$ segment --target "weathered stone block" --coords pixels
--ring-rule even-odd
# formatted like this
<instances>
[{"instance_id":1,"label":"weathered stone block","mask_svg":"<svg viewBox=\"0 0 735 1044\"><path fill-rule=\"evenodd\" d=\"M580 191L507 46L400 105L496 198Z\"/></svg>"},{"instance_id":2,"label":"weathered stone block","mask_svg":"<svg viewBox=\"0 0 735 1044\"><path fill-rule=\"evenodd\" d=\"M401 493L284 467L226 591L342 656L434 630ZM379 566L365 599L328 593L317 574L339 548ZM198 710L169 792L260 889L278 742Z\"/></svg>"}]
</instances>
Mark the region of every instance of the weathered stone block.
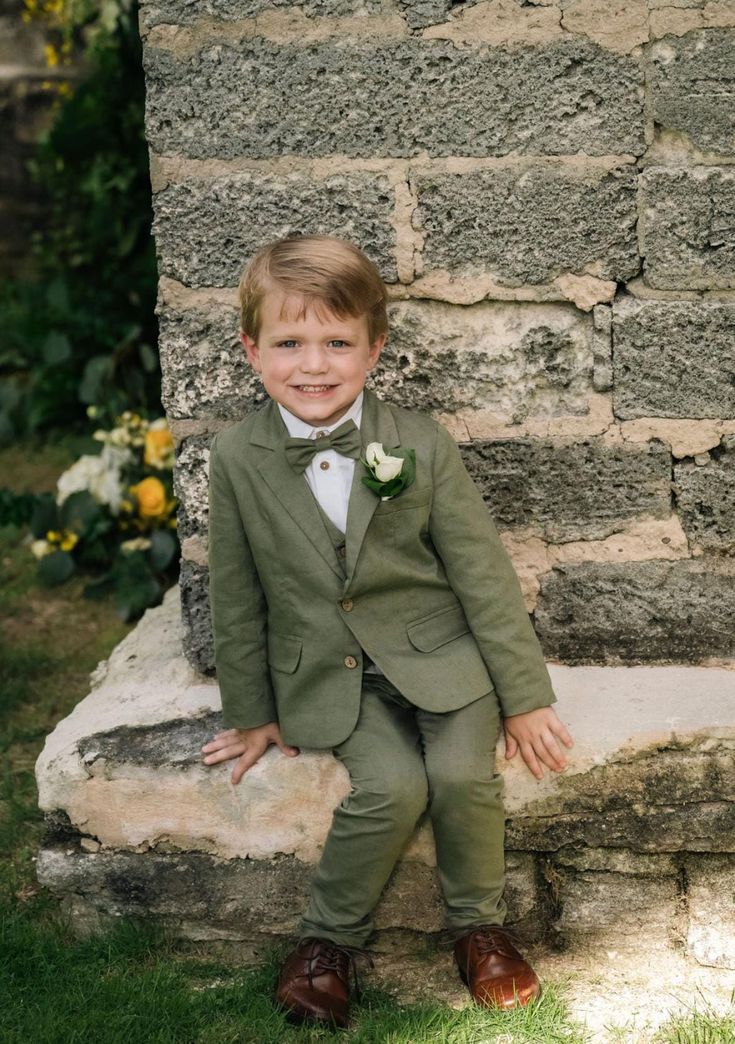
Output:
<instances>
[{"instance_id":1,"label":"weathered stone block","mask_svg":"<svg viewBox=\"0 0 735 1044\"><path fill-rule=\"evenodd\" d=\"M630 756L620 751L613 760L568 777L563 788L548 796L525 802L522 815L512 817L507 829L506 843L512 848L550 852L570 846L628 850L637 853L734 851L735 847L735 754L732 743L713 749L708 739L690 738L686 741L675 738ZM612 855L602 862L587 864L584 869L631 873L631 868ZM676 734L682 720L672 709L670 729ZM638 677L645 685L645 674Z\"/></svg>"},{"instance_id":2,"label":"weathered stone block","mask_svg":"<svg viewBox=\"0 0 735 1044\"><path fill-rule=\"evenodd\" d=\"M657 440L642 444L608 444L600 438L588 438L577 442L525 438L472 442L461 446L464 463L481 492L496 523L502 527L522 525L537 528L551 541L601 539L620 529L626 521L642 514L665 519L671 512L671 457L668 448Z\"/></svg>"},{"instance_id":3,"label":"weathered stone block","mask_svg":"<svg viewBox=\"0 0 735 1044\"><path fill-rule=\"evenodd\" d=\"M677 918L678 895L676 877L632 877L612 873L560 873L559 892L559 913L554 927L568 945L592 937L605 939L607 943L629 940L639 946L644 938L646 948L657 949L673 941Z\"/></svg>"},{"instance_id":4,"label":"weathered stone block","mask_svg":"<svg viewBox=\"0 0 735 1044\"><path fill-rule=\"evenodd\" d=\"M581 37L571 37L535 47L491 48L459 48L447 41L414 39L381 42L345 40L294 45L247 38L236 44L212 41L185 58L148 45L144 55L147 89L147 136L153 151L163 154L181 153L194 158L269 157L287 155L397 156L504 155L510 152L557 155L584 151L588 156L643 152L643 73L637 60L599 48Z\"/></svg>"},{"instance_id":5,"label":"weathered stone block","mask_svg":"<svg viewBox=\"0 0 735 1044\"><path fill-rule=\"evenodd\" d=\"M644 259L644 279L652 287L662 289L722 289L735 288L735 238L732 234L735 205L735 172L727 166L715 167L650 167L642 172L640 184L641 195L640 248Z\"/></svg>"},{"instance_id":6,"label":"weathered stone block","mask_svg":"<svg viewBox=\"0 0 735 1044\"><path fill-rule=\"evenodd\" d=\"M182 937L256 940L294 932L305 903L309 879L337 805L350 789L346 770L329 752L304 750L288 759L272 746L236 787L230 782L231 764L205 766L200 747L222 725L217 685L192 671L182 656L178 593L174 587L95 671L92 691L50 734L37 764L40 807L47 813L47 836L37 864L40 881L67 899L84 926L123 914L152 918ZM727 865L702 856L702 842L735 851L731 671L693 668L569 668L549 665L560 714L576 739L566 774L535 780L517 758L496 760L504 776L508 831L506 838L509 920L537 933L556 927L568 937L614 928L614 908L630 910L640 930L654 932L680 909L672 881L681 850L692 850L689 878L697 889L697 866L724 872ZM425 814L395 869L376 913L379 927L433 932L441 929L443 917L429 817ZM717 944L715 920L708 924L711 945ZM646 919L645 899L656 904Z\"/></svg>"},{"instance_id":7,"label":"weathered stone block","mask_svg":"<svg viewBox=\"0 0 735 1044\"><path fill-rule=\"evenodd\" d=\"M735 562L699 559L669 562L651 561L617 565L589 563L575 566L558 566L542 579L534 618L536 629L546 653L567 663L618 662L624 663L679 662L699 662L709 657L735 657Z\"/></svg>"},{"instance_id":8,"label":"weathered stone block","mask_svg":"<svg viewBox=\"0 0 735 1044\"><path fill-rule=\"evenodd\" d=\"M194 669L206 674L212 673L214 669L214 650L208 588L208 569L189 560L181 559L179 585L181 600L182 644L185 656Z\"/></svg>"},{"instance_id":9,"label":"weathered stone block","mask_svg":"<svg viewBox=\"0 0 735 1044\"><path fill-rule=\"evenodd\" d=\"M729 156L735 151L735 94L732 71L735 54L735 30L711 28L705 30L691 31L682 36L669 35L653 44L650 53L650 86L653 119L661 127L686 134L694 146L702 150Z\"/></svg>"},{"instance_id":10,"label":"weathered stone block","mask_svg":"<svg viewBox=\"0 0 735 1044\"><path fill-rule=\"evenodd\" d=\"M221 307L207 312L196 310L179 311L169 307L159 310L159 346L162 374L162 399L168 419L212 417L236 420L264 403L267 397L259 377L248 364L239 336L239 316L236 308Z\"/></svg>"},{"instance_id":11,"label":"weathered stone block","mask_svg":"<svg viewBox=\"0 0 735 1044\"><path fill-rule=\"evenodd\" d=\"M387 179L379 174L355 173L335 175L319 180L295 172L276 176L271 172L252 171L210 180L191 180L169 185L154 197L154 227L160 272L191 286L236 286L250 255L268 240L294 234L333 234L356 240L380 269L384 279L395 282L397 275L393 256L396 233L391 223L395 195Z\"/></svg>"},{"instance_id":12,"label":"weathered stone block","mask_svg":"<svg viewBox=\"0 0 735 1044\"><path fill-rule=\"evenodd\" d=\"M404 11L408 26L413 29L420 29L444 21L452 6L452 0L400 0L401 7Z\"/></svg>"},{"instance_id":13,"label":"weathered stone block","mask_svg":"<svg viewBox=\"0 0 735 1044\"><path fill-rule=\"evenodd\" d=\"M613 406L616 417L623 419L651 416L682 418L735 418L735 304L727 302L691 301L649 301L623 296L613 304Z\"/></svg>"},{"instance_id":14,"label":"weathered stone block","mask_svg":"<svg viewBox=\"0 0 735 1044\"><path fill-rule=\"evenodd\" d=\"M548 282L560 274L588 272L602 279L626 280L637 273L639 265L636 241L635 169L626 165L609 171L543 165L524 170L503 168L479 170L466 173L418 174L414 178L418 204L413 223L424 233L423 263L425 270L435 268L474 274L490 272L498 282L513 286Z\"/></svg>"},{"instance_id":15,"label":"weathered stone block","mask_svg":"<svg viewBox=\"0 0 735 1044\"><path fill-rule=\"evenodd\" d=\"M498 416L517 424L530 417L588 413L595 361L591 318L570 305L489 302L464 307L429 301L397 302L389 308L390 336L379 365L372 375L372 386L382 398L413 409L449 413L466 408L489 409Z\"/></svg>"},{"instance_id":16,"label":"weathered stone block","mask_svg":"<svg viewBox=\"0 0 735 1044\"><path fill-rule=\"evenodd\" d=\"M735 551L735 437L731 436L722 440L719 446L706 455L706 463L702 463L699 459L682 461L674 467L674 485L677 508L685 531L689 540L704 549Z\"/></svg>"},{"instance_id":17,"label":"weathered stone block","mask_svg":"<svg viewBox=\"0 0 735 1044\"><path fill-rule=\"evenodd\" d=\"M144 0L141 4L141 20L143 25L148 28L161 24L190 25L201 19L214 18L230 21L250 18L267 11L290 8L294 5L293 0ZM385 8L389 8L391 0L299 0L298 6L307 17L326 16L343 16L377 14Z\"/></svg>"},{"instance_id":18,"label":"weathered stone block","mask_svg":"<svg viewBox=\"0 0 735 1044\"><path fill-rule=\"evenodd\" d=\"M176 464L174 471L174 490L180 504L177 515L179 536L183 540L190 536L197 535L206 536L208 513L208 466L211 435L190 436L182 442L177 451Z\"/></svg>"},{"instance_id":19,"label":"weathered stone block","mask_svg":"<svg viewBox=\"0 0 735 1044\"><path fill-rule=\"evenodd\" d=\"M689 920L687 939L687 950L700 964L717 967L735 968L735 860L730 856L713 856L686 860L687 897Z\"/></svg>"}]
</instances>

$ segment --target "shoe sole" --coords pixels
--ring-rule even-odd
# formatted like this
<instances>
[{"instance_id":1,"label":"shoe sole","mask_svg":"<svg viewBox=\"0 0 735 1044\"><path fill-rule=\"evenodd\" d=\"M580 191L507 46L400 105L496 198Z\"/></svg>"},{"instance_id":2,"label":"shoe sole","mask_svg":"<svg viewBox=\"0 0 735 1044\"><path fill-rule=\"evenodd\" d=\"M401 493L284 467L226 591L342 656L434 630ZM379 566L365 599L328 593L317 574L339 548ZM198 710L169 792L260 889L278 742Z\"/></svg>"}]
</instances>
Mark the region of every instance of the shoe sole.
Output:
<instances>
[{"instance_id":1,"label":"shoe sole","mask_svg":"<svg viewBox=\"0 0 735 1044\"><path fill-rule=\"evenodd\" d=\"M330 1029L348 1029L350 1025L350 1020L342 1021L336 1017L330 1018L328 1017L324 1018L308 1012L302 1012L296 1009L290 1008L281 1002L274 999L273 1004L285 1017L286 1021L293 1025L299 1026L306 1025L312 1025L323 1026Z\"/></svg>"}]
</instances>

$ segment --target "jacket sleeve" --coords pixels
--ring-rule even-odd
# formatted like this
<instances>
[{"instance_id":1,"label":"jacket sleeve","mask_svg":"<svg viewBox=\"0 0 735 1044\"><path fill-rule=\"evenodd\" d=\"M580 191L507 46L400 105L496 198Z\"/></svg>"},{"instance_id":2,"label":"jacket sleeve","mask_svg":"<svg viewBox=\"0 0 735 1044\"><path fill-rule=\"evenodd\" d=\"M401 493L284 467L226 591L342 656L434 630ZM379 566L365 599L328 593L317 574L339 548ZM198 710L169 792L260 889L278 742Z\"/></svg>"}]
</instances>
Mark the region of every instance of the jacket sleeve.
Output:
<instances>
[{"instance_id":1,"label":"jacket sleeve","mask_svg":"<svg viewBox=\"0 0 735 1044\"><path fill-rule=\"evenodd\" d=\"M466 469L454 439L444 427L438 424L433 464L434 497L429 523L431 539L445 567L450 585L459 599L493 682L505 717L553 704L556 699L540 645L527 612L517 574L480 493Z\"/></svg>"},{"instance_id":2,"label":"jacket sleeve","mask_svg":"<svg viewBox=\"0 0 735 1044\"><path fill-rule=\"evenodd\" d=\"M234 490L219 455L216 435L211 443L209 462L209 516L208 531L209 597L214 643L216 671L220 690L224 728L252 728L277 719L267 659L267 605L240 514Z\"/></svg>"}]
</instances>

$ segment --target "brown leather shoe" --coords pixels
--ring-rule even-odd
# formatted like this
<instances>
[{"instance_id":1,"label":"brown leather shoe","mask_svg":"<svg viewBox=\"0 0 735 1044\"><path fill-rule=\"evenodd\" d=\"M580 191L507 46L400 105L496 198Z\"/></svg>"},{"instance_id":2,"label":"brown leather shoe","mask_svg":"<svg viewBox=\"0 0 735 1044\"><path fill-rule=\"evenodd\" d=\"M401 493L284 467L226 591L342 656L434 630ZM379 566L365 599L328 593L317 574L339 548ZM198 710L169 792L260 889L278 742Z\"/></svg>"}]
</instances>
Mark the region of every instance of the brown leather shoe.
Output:
<instances>
[{"instance_id":1,"label":"brown leather shoe","mask_svg":"<svg viewBox=\"0 0 735 1044\"><path fill-rule=\"evenodd\" d=\"M310 937L300 941L296 948L287 958L282 967L275 995L276 1003L286 1010L288 1019L298 1023L306 1021L325 1023L342 1028L349 1026L350 971L358 987L355 965L356 956L365 956L372 966L372 960L362 951L356 948L343 946L322 938Z\"/></svg>"},{"instance_id":2,"label":"brown leather shoe","mask_svg":"<svg viewBox=\"0 0 735 1044\"><path fill-rule=\"evenodd\" d=\"M455 942L454 953L460 975L477 1003L490 1007L506 1009L525 1005L540 995L541 990L538 978L533 970L514 946L507 930L497 925L482 925L470 931Z\"/></svg>"}]
</instances>

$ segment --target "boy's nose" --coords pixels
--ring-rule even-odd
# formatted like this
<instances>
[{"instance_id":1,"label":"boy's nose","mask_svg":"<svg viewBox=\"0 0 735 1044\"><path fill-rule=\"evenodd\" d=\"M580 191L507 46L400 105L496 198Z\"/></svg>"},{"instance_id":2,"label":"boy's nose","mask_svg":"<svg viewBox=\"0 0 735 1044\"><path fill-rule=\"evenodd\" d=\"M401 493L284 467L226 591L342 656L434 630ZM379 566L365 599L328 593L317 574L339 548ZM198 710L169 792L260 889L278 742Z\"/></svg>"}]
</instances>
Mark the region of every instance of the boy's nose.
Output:
<instances>
[{"instance_id":1,"label":"boy's nose","mask_svg":"<svg viewBox=\"0 0 735 1044\"><path fill-rule=\"evenodd\" d=\"M304 350L300 362L300 367L304 372L313 373L318 373L325 372L328 368L328 358L324 349L319 346L315 345L313 346L307 346Z\"/></svg>"}]
</instances>

